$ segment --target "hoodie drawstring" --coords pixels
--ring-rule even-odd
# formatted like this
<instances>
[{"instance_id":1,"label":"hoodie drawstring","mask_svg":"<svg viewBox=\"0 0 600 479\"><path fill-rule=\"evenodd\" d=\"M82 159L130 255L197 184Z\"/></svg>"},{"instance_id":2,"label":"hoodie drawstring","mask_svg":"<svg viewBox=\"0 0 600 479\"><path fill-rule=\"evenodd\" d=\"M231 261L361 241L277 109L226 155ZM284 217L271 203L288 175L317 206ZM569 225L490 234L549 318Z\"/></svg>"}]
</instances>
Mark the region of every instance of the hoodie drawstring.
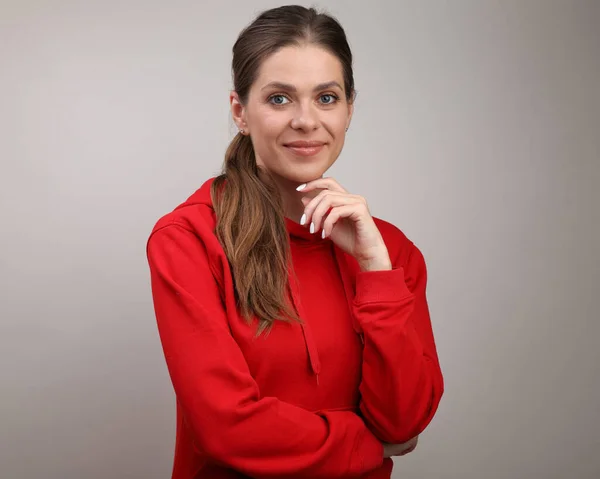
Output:
<instances>
[{"instance_id":1,"label":"hoodie drawstring","mask_svg":"<svg viewBox=\"0 0 600 479\"><path fill-rule=\"evenodd\" d=\"M349 310L352 320L354 329L359 336L364 345L364 340L361 328L354 316L353 311L354 286L351 279L352 275L350 271L351 266L347 262L342 251L338 249L335 245L331 245L334 250L334 259L343 284ZM312 372L316 377L317 386L319 383L319 375L321 371L321 365L317 347L308 325L301 323L301 328ZM299 295L297 280L291 268L290 270L291 299L301 318L306 317Z\"/></svg>"},{"instance_id":2,"label":"hoodie drawstring","mask_svg":"<svg viewBox=\"0 0 600 479\"><path fill-rule=\"evenodd\" d=\"M312 371L316 378L317 385L319 385L319 376L321 369L321 364L319 358L318 351L312 335L309 328L302 324L301 326L305 342L307 349Z\"/></svg>"},{"instance_id":3,"label":"hoodie drawstring","mask_svg":"<svg viewBox=\"0 0 600 479\"><path fill-rule=\"evenodd\" d=\"M301 328L312 372L316 377L317 386L319 383L319 375L321 371L321 365L316 344L308 326L304 323L301 323ZM290 269L291 299L298 312L301 319L306 317L302 304L299 298L298 287L295 276Z\"/></svg>"}]
</instances>

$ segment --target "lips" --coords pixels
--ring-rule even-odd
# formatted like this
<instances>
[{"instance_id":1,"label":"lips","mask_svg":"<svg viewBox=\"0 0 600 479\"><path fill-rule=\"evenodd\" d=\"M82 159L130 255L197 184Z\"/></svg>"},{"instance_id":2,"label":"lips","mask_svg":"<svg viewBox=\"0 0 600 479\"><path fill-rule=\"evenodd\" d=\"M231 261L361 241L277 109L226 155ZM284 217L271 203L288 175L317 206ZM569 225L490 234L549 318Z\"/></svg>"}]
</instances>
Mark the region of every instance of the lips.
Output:
<instances>
[{"instance_id":1,"label":"lips","mask_svg":"<svg viewBox=\"0 0 600 479\"><path fill-rule=\"evenodd\" d=\"M291 142L283 145L295 154L301 156L314 156L322 150L326 143L319 141L297 141Z\"/></svg>"}]
</instances>

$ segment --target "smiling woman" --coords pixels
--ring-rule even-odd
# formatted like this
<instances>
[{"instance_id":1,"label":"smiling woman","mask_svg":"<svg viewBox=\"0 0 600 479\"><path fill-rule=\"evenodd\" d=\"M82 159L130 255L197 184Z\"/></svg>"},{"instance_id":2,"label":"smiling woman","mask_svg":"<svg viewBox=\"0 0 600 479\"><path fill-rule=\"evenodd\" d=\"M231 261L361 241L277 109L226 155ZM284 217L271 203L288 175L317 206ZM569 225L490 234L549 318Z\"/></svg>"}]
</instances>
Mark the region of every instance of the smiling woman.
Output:
<instances>
[{"instance_id":1,"label":"smiling woman","mask_svg":"<svg viewBox=\"0 0 600 479\"><path fill-rule=\"evenodd\" d=\"M343 146L345 134L353 114L353 81L344 81L344 67L336 55L322 45L310 43L307 38L303 43L282 47L264 59L255 73L257 77L246 93L237 88L230 96L232 113L236 123L252 140L256 164L276 177L294 181L299 184L321 176L336 160ZM310 157L312 161L306 162L305 157Z\"/></svg>"},{"instance_id":2,"label":"smiling woman","mask_svg":"<svg viewBox=\"0 0 600 479\"><path fill-rule=\"evenodd\" d=\"M213 478L391 478L392 459L415 449L418 436L434 417L444 389L426 298L427 271L421 252L396 226L371 216L365 197L347 192L335 179L323 175L339 157L353 113L355 95L351 53L343 28L332 16L299 6L287 6L265 11L243 30L233 48L234 91L229 96L232 117L240 130L227 149L222 175L207 180L188 200L158 221L147 244L157 324L177 400L177 437L172 479Z\"/></svg>"}]
</instances>

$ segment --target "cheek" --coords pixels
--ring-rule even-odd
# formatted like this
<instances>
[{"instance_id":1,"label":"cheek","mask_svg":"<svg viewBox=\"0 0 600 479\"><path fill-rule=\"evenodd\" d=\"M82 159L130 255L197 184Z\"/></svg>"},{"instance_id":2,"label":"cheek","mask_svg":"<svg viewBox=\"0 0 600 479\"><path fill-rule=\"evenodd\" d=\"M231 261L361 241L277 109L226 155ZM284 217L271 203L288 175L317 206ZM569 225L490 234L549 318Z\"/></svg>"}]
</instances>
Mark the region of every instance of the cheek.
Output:
<instances>
[{"instance_id":1,"label":"cheek","mask_svg":"<svg viewBox=\"0 0 600 479\"><path fill-rule=\"evenodd\" d=\"M258 128L253 129L265 139L271 139L278 136L288 123L288 119L285 112L280 112L274 111L270 108L267 107L260 110L256 116L254 123Z\"/></svg>"},{"instance_id":2,"label":"cheek","mask_svg":"<svg viewBox=\"0 0 600 479\"><path fill-rule=\"evenodd\" d=\"M273 140L277 138L282 132L285 129L287 122L282 119L281 116L276 115L272 115L265 118L263 122L265 135L269 140Z\"/></svg>"},{"instance_id":3,"label":"cheek","mask_svg":"<svg viewBox=\"0 0 600 479\"><path fill-rule=\"evenodd\" d=\"M282 112L276 112L269 108L261 108L256 110L251 123L251 134L257 156L257 161L261 166L265 166L269 168L277 168L279 155L277 151L277 141L285 127L286 121Z\"/></svg>"},{"instance_id":4,"label":"cheek","mask_svg":"<svg viewBox=\"0 0 600 479\"><path fill-rule=\"evenodd\" d=\"M338 112L334 115L331 115L328 121L327 126L328 129L333 138L332 153L337 157L343 147L345 140L345 131L347 119L347 115Z\"/></svg>"},{"instance_id":5,"label":"cheek","mask_svg":"<svg viewBox=\"0 0 600 479\"><path fill-rule=\"evenodd\" d=\"M328 115L325 121L331 131L336 137L339 140L340 135L343 135L346 126L347 116L344 112L340 111L331 112L331 115Z\"/></svg>"}]
</instances>

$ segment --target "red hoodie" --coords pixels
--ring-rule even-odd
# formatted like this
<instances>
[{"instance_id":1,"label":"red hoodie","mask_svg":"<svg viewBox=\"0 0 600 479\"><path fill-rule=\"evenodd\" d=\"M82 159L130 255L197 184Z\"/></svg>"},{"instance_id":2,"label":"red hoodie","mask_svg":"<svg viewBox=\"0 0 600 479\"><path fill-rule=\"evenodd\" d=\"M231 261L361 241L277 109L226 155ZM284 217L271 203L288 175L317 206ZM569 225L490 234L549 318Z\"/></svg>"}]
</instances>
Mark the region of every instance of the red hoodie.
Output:
<instances>
[{"instance_id":1,"label":"red hoodie","mask_svg":"<svg viewBox=\"0 0 600 479\"><path fill-rule=\"evenodd\" d=\"M421 433L433 418L443 392L443 380L438 360L426 299L426 267L421 251L393 224L374 218L390 253L393 270L361 272L355 259L342 251L329 239L321 239L319 231L311 235L306 228L286 218L295 276L290 274L292 297L304 324L277 321L270 333L255 338L256 324L249 325L240 315L235 303L232 277L226 257L215 235L216 220L210 197L211 178L191 198L158 221L148 241L147 250L158 330L177 400L176 445L172 479L213 478L271 478L324 479L356 477L390 479L393 462L383 458L382 442L402 443Z\"/></svg>"}]
</instances>

